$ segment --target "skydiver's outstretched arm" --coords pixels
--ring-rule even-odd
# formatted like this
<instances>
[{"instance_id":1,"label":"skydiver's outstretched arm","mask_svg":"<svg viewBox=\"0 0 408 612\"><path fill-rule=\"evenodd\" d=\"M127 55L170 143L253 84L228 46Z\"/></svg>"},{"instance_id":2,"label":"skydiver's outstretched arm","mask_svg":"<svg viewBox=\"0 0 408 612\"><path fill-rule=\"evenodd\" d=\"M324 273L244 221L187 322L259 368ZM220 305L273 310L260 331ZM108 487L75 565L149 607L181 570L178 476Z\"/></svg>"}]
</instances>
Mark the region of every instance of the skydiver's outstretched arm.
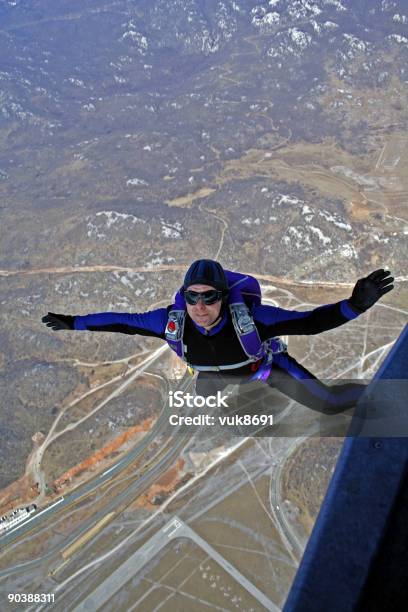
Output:
<instances>
[{"instance_id":1,"label":"skydiver's outstretched arm","mask_svg":"<svg viewBox=\"0 0 408 612\"><path fill-rule=\"evenodd\" d=\"M336 303L318 307L310 311L294 311L268 306L260 306L253 309L254 320L264 325L263 337L266 333L272 335L310 335L320 333L337 327L355 318L372 306L384 295L393 289L393 278L389 276L390 273L381 269L358 281L355 286L351 297Z\"/></svg>"},{"instance_id":2,"label":"skydiver's outstretched arm","mask_svg":"<svg viewBox=\"0 0 408 612\"><path fill-rule=\"evenodd\" d=\"M91 314L82 316L78 315L74 316L54 313L50 312L42 318L42 322L55 331L62 330L81 330L113 332L158 337L163 339L168 317L169 307L157 309L143 313L123 313L107 312Z\"/></svg>"},{"instance_id":3,"label":"skydiver's outstretched arm","mask_svg":"<svg viewBox=\"0 0 408 612\"><path fill-rule=\"evenodd\" d=\"M254 319L263 338L285 335L311 335L320 333L342 325L359 316L360 313L353 310L347 299L339 302L319 307L309 311L286 310L281 308L271 306L263 305L254 308L252 312Z\"/></svg>"}]
</instances>

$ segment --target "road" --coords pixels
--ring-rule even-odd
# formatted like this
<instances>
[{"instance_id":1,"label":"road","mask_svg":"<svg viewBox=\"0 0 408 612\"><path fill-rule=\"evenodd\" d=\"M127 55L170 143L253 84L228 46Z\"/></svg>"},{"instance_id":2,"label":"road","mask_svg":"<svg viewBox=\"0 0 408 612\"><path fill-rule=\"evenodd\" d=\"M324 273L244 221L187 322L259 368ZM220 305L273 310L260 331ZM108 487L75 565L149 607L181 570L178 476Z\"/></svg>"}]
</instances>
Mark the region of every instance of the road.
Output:
<instances>
[{"instance_id":1,"label":"road","mask_svg":"<svg viewBox=\"0 0 408 612\"><path fill-rule=\"evenodd\" d=\"M276 606L273 602L200 536L180 519L176 515L161 529L155 534L137 551L130 557L76 607L72 612L95 612L99 609L132 578L153 558L174 539L182 537L191 539L201 548L235 580L243 587L267 610L274 612L279 612L280 608ZM148 595L148 591L142 599Z\"/></svg>"},{"instance_id":2,"label":"road","mask_svg":"<svg viewBox=\"0 0 408 612\"><path fill-rule=\"evenodd\" d=\"M26 520L13 530L0 538L0 547L5 547L16 539L21 537L45 521L49 523L55 512L59 513L66 508L74 504L91 493L96 489L128 468L147 448L157 435L162 435L168 428L168 406L166 405L152 429L145 435L138 445L112 467L91 481L86 483L65 497L56 507L52 506L49 512L42 512L32 517L29 524ZM152 470L147 470L137 481L138 488L142 487L153 477L157 479L162 470L166 469L169 463L174 461L182 444L187 439L175 435L179 428L171 427L171 438L173 443L168 451ZM75 539L90 528L92 524L101 518L102 514L98 512L86 523L80 533L75 534ZM108 505L104 507L104 511L112 511L117 504L124 501L124 494L118 496ZM185 391L192 385L192 378L187 374L180 383L180 390ZM0 571L0 577L14 573L11 567L6 570ZM126 490L127 495L134 491L135 486L131 485ZM38 563L33 560L29 565Z\"/></svg>"}]
</instances>

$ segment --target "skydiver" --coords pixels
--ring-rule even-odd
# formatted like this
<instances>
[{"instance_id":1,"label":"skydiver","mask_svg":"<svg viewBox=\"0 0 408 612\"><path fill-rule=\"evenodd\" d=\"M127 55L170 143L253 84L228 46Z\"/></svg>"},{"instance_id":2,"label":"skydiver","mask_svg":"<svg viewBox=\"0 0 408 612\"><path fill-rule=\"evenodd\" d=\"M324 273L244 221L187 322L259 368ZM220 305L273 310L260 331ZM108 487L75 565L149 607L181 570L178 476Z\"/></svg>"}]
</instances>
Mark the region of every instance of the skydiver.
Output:
<instances>
[{"instance_id":1,"label":"skydiver","mask_svg":"<svg viewBox=\"0 0 408 612\"><path fill-rule=\"evenodd\" d=\"M196 394L207 396L223 389L232 381L242 384L252 380L260 380L310 408L326 414L335 414L353 405L361 394L365 385L351 384L325 385L288 353L286 345L278 338L282 335L313 335L338 327L357 317L371 307L384 295L393 289L393 279L388 271L380 269L357 281L349 298L307 311L286 310L278 307L261 304L259 283L252 277L224 270L220 263L209 259L202 259L194 262L187 271L182 287L176 295L174 304L142 313L124 313L108 312L73 316L49 312L41 321L54 330L81 330L115 332L156 337L164 340L191 369L198 372L196 383Z\"/></svg>"}]
</instances>

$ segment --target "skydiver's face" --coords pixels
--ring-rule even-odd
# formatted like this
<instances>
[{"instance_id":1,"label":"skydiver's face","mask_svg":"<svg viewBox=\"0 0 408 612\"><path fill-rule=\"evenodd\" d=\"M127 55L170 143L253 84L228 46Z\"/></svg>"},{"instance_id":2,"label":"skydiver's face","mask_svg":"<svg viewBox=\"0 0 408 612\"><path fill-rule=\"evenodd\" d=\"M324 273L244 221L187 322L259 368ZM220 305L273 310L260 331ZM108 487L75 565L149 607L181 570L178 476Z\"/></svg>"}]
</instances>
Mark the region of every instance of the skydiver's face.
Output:
<instances>
[{"instance_id":1,"label":"skydiver's face","mask_svg":"<svg viewBox=\"0 0 408 612\"><path fill-rule=\"evenodd\" d=\"M220 314L222 303L221 299L213 304L209 305L204 304L203 300L200 298L196 305L186 304L187 311L192 320L198 325L207 329L211 328L212 326L217 320ZM195 284L190 286L186 289L197 292L203 292L211 290L214 290L214 287L202 284Z\"/></svg>"}]
</instances>

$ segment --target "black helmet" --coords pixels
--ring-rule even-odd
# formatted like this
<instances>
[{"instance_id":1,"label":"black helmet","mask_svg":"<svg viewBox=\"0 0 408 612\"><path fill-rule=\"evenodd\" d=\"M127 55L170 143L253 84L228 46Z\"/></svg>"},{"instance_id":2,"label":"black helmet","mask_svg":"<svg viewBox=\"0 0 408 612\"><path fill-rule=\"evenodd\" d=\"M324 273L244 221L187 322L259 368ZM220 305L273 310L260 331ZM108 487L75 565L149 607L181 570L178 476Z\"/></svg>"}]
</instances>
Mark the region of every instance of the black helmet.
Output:
<instances>
[{"instance_id":1,"label":"black helmet","mask_svg":"<svg viewBox=\"0 0 408 612\"><path fill-rule=\"evenodd\" d=\"M183 285L183 289L186 290L190 285L197 284L205 284L213 287L218 290L222 291L225 298L228 293L228 287L226 275L220 263L216 261L208 259L201 259L192 263L185 276Z\"/></svg>"}]
</instances>

